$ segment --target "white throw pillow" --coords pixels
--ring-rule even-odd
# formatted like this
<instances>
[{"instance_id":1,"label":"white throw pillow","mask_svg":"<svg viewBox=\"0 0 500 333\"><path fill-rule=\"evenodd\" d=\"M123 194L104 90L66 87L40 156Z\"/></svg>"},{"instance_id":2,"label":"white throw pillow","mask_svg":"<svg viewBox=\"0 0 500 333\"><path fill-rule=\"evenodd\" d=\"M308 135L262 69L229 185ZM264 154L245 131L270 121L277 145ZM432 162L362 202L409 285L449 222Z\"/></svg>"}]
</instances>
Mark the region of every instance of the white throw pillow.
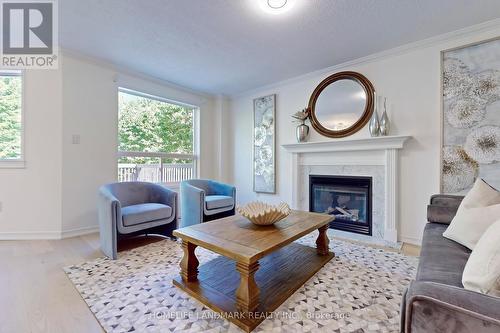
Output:
<instances>
[{"instance_id":1,"label":"white throw pillow","mask_svg":"<svg viewBox=\"0 0 500 333\"><path fill-rule=\"evenodd\" d=\"M476 244L485 231L490 226L500 218L500 192L489 185L481 179L478 179L472 188L462 201L455 216L449 226L443 234L443 236L459 243L473 250Z\"/></svg>"},{"instance_id":2,"label":"white throw pillow","mask_svg":"<svg viewBox=\"0 0 500 333\"><path fill-rule=\"evenodd\" d=\"M487 229L487 230L482 236L475 247L470 256L463 271L462 282L465 288L471 290L482 293L496 296L500 296L500 219Z\"/></svg>"}]
</instances>

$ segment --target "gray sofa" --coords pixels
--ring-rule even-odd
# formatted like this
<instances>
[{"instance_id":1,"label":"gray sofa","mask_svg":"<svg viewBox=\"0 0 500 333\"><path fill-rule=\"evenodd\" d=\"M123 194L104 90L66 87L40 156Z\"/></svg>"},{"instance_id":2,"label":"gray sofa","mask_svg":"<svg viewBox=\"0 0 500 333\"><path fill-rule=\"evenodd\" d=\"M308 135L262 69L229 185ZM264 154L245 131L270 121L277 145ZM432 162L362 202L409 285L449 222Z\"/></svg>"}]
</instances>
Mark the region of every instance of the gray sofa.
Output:
<instances>
[{"instance_id":1,"label":"gray sofa","mask_svg":"<svg viewBox=\"0 0 500 333\"><path fill-rule=\"evenodd\" d=\"M453 241L444 238L442 234L455 215L463 197L448 195L436 195L431 197L427 212L429 223L425 226L419 265L415 281L411 283L403 297L401 315L401 331L408 333L451 332L456 333L468 332L473 333L500 333L500 298L487 295L464 289L462 283L462 273L471 251L467 248Z\"/></svg>"},{"instance_id":2,"label":"gray sofa","mask_svg":"<svg viewBox=\"0 0 500 333\"><path fill-rule=\"evenodd\" d=\"M117 244L119 240L145 234L157 234L172 237L172 233L177 227L177 193L160 185L147 182L123 182L104 185L99 190L98 211L100 234L101 249L105 255L112 259L117 259Z\"/></svg>"}]
</instances>

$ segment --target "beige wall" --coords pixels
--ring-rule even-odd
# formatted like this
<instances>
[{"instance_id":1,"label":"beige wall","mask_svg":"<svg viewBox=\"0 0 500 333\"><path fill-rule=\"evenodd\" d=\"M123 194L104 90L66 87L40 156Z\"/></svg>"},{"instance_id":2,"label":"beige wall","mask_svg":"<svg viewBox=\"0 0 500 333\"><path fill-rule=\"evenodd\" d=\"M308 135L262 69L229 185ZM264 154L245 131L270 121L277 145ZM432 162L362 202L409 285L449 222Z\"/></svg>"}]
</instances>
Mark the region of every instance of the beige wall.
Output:
<instances>
[{"instance_id":1,"label":"beige wall","mask_svg":"<svg viewBox=\"0 0 500 333\"><path fill-rule=\"evenodd\" d=\"M231 144L229 163L231 178L238 188L238 201L242 203L257 199L273 202L285 201L290 203L292 198L290 155L279 146L283 144L295 142L294 125L290 116L307 105L310 95L318 83L330 74L345 70L352 70L362 73L372 81L378 94L387 97L390 104L389 115L392 125L391 135L410 135L414 137L407 145L400 157L401 172L400 176L399 239L412 243L419 243L426 220L426 206L430 195L440 191L440 174L441 103L440 94L440 51L495 37L500 35L500 26L481 29L473 29L435 38L370 57L339 66L259 89L232 99L230 116L227 127L225 140ZM252 99L269 94L277 94L277 135L276 139L277 167L277 195L255 194L252 189ZM313 130L310 141L325 141L330 139L321 136ZM350 138L370 137L367 127Z\"/></svg>"}]
</instances>

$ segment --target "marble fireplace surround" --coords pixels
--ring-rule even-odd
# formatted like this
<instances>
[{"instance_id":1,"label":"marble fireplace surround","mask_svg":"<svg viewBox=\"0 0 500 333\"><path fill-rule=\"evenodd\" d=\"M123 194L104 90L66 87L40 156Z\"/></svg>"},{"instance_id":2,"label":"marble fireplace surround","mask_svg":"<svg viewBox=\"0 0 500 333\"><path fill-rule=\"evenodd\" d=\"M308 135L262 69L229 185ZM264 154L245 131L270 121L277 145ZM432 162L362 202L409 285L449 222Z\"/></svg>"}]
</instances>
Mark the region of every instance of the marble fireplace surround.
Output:
<instances>
[{"instance_id":1,"label":"marble fireplace surround","mask_svg":"<svg viewBox=\"0 0 500 333\"><path fill-rule=\"evenodd\" d=\"M391 244L396 244L398 239L397 221L398 217L399 165L398 152L411 137L407 136L387 136L361 139L341 139L333 141L286 144L281 146L291 154L292 186L292 208L297 209L308 210L309 198L309 175L336 175L369 176L373 177L373 233L371 237L374 241L379 240Z\"/></svg>"}]
</instances>

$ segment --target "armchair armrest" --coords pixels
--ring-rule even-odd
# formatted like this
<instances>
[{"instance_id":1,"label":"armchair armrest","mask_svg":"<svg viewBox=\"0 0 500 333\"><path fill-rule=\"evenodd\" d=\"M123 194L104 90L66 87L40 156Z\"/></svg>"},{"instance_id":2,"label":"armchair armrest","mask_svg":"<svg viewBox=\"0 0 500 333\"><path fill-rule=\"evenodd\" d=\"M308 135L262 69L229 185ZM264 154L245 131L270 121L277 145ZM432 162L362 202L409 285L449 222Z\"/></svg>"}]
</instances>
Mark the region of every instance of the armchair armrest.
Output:
<instances>
[{"instance_id":1,"label":"armchair armrest","mask_svg":"<svg viewBox=\"0 0 500 333\"><path fill-rule=\"evenodd\" d=\"M432 282L416 281L412 281L406 295L405 321L404 328L406 333L435 332L482 332L487 333L500 331L500 298L483 294L457 287Z\"/></svg>"},{"instance_id":2,"label":"armchair armrest","mask_svg":"<svg viewBox=\"0 0 500 333\"><path fill-rule=\"evenodd\" d=\"M116 259L117 255L116 251L117 237L116 232L117 228L117 224L121 219L121 205L118 199L113 195L109 189L105 187L101 187L99 190L98 201L98 215L100 234L100 238L101 248L105 255L112 259Z\"/></svg>"},{"instance_id":3,"label":"armchair armrest","mask_svg":"<svg viewBox=\"0 0 500 333\"><path fill-rule=\"evenodd\" d=\"M203 220L203 206L205 199L206 194L204 190L200 188L191 185L186 181L180 183L181 199L181 223L180 227L184 227L192 225L199 223Z\"/></svg>"},{"instance_id":4,"label":"armchair armrest","mask_svg":"<svg viewBox=\"0 0 500 333\"><path fill-rule=\"evenodd\" d=\"M432 222L445 224L449 224L455 216L459 206L464 197L461 196L438 194L431 197L430 203L427 207L427 218L429 222Z\"/></svg>"}]
</instances>

